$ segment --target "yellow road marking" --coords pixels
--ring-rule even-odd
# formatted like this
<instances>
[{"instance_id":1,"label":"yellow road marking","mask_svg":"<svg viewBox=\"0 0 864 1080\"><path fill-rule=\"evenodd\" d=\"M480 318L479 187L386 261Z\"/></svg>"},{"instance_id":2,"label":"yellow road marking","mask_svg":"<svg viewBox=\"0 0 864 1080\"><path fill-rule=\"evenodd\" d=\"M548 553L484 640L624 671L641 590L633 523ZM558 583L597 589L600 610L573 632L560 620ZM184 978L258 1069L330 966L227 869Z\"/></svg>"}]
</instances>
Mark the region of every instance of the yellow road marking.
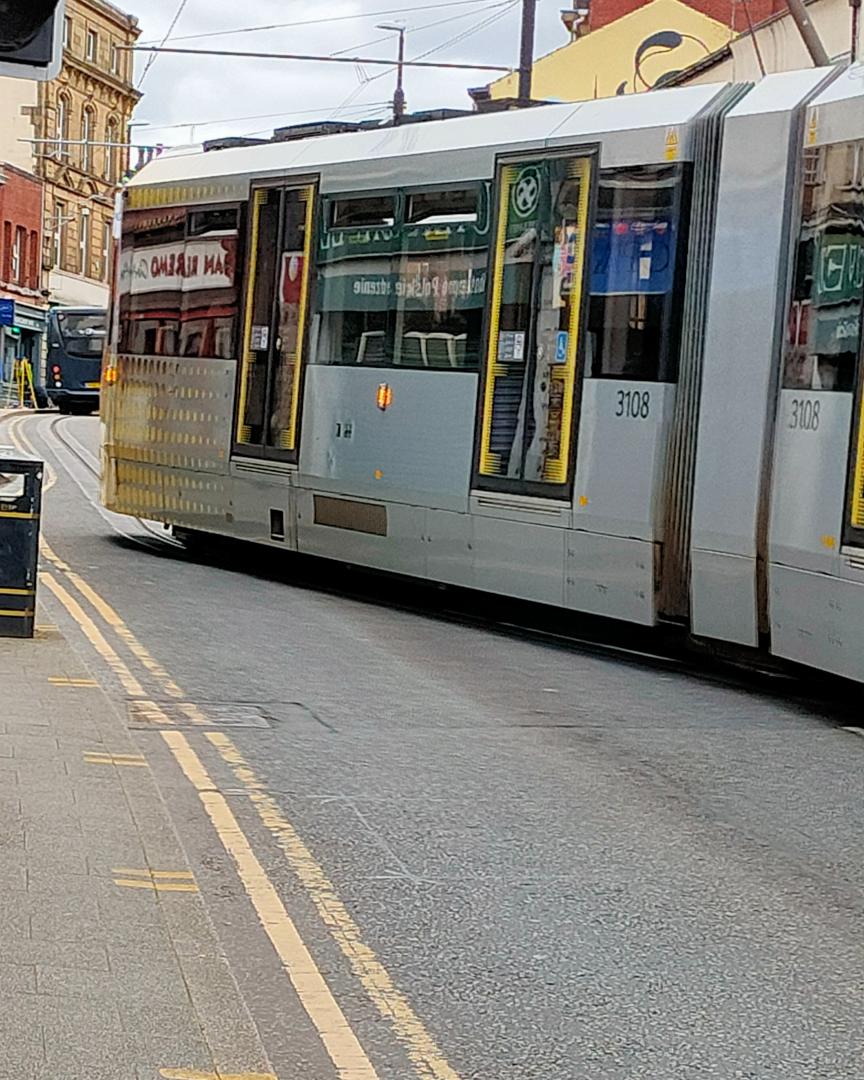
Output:
<instances>
[{"instance_id":1,"label":"yellow road marking","mask_svg":"<svg viewBox=\"0 0 864 1080\"><path fill-rule=\"evenodd\" d=\"M125 868L112 868L112 873L116 875L121 875L127 877L137 877L141 878L173 880L173 879L194 881L194 874L189 871L158 871L146 869L145 870Z\"/></svg>"},{"instance_id":2,"label":"yellow road marking","mask_svg":"<svg viewBox=\"0 0 864 1080\"><path fill-rule=\"evenodd\" d=\"M18 429L28 417L20 416L13 417L7 428L10 440L23 455L30 454L44 461L45 481L43 485L43 493L53 487L57 480L57 475L49 463L37 453L32 443Z\"/></svg>"},{"instance_id":3,"label":"yellow road marking","mask_svg":"<svg viewBox=\"0 0 864 1080\"><path fill-rule=\"evenodd\" d=\"M342 1080L375 1080L377 1074L355 1036L223 796L218 791L184 735L176 730L161 732L187 778L192 783L226 850L232 855L245 888L310 1018L317 1028ZM225 735L210 732L206 735L243 783L263 822L268 826L312 899L318 912L382 1016L392 1024L398 1037L405 1043L417 1074L427 1080L460 1080L373 952L361 940L360 931L314 857ZM125 624L86 582L44 545L55 566L70 576L69 581L87 597L109 624L122 637ZM226 1074L164 1069L161 1075L178 1080L270 1080L269 1074ZM149 668L172 697L184 696L177 685L155 661ZM172 721L163 714L166 725Z\"/></svg>"},{"instance_id":4,"label":"yellow road marking","mask_svg":"<svg viewBox=\"0 0 864 1080\"><path fill-rule=\"evenodd\" d=\"M113 868L114 884L119 886L157 891L199 892L193 873L189 871L162 871L146 869Z\"/></svg>"},{"instance_id":5,"label":"yellow road marking","mask_svg":"<svg viewBox=\"0 0 864 1080\"><path fill-rule=\"evenodd\" d=\"M160 1076L168 1080L278 1080L275 1074L269 1073L245 1072L239 1073L210 1072L185 1069L160 1069Z\"/></svg>"},{"instance_id":6,"label":"yellow road marking","mask_svg":"<svg viewBox=\"0 0 864 1080\"><path fill-rule=\"evenodd\" d=\"M223 795L218 791L206 770L184 735L178 731L162 731L162 735L186 777L193 785L225 849L234 860L240 878L264 929L271 941L308 1016L316 1028L341 1080L377 1080L377 1074L320 972L273 885L256 856Z\"/></svg>"},{"instance_id":7,"label":"yellow road marking","mask_svg":"<svg viewBox=\"0 0 864 1080\"><path fill-rule=\"evenodd\" d=\"M94 679L53 676L48 678L48 683L52 685L81 688L94 688L99 686L98 682Z\"/></svg>"},{"instance_id":8,"label":"yellow road marking","mask_svg":"<svg viewBox=\"0 0 864 1080\"><path fill-rule=\"evenodd\" d=\"M118 886L136 889L144 889L154 892L174 892L195 893L199 891L197 885L193 883L154 881L136 879L114 878L114 884Z\"/></svg>"},{"instance_id":9,"label":"yellow road marking","mask_svg":"<svg viewBox=\"0 0 864 1080\"><path fill-rule=\"evenodd\" d=\"M85 635L99 654L117 676L127 693L134 697L144 697L144 691L142 686L116 652L108 643L93 621L71 595L50 573L42 572L39 578L55 595L78 624Z\"/></svg>"},{"instance_id":10,"label":"yellow road marking","mask_svg":"<svg viewBox=\"0 0 864 1080\"><path fill-rule=\"evenodd\" d=\"M130 715L134 721L142 721L159 724L172 724L175 722L164 711L158 704L150 700L141 700L130 703Z\"/></svg>"},{"instance_id":11,"label":"yellow road marking","mask_svg":"<svg viewBox=\"0 0 864 1080\"><path fill-rule=\"evenodd\" d=\"M143 755L123 754L116 754L92 751L93 752L84 752L84 759L87 764L101 764L118 766L123 767L147 767L147 763Z\"/></svg>"},{"instance_id":12,"label":"yellow road marking","mask_svg":"<svg viewBox=\"0 0 864 1080\"><path fill-rule=\"evenodd\" d=\"M85 597L104 620L116 633L141 663L162 685L167 694L173 697L182 697L183 693L167 672L139 641L113 607L106 601L79 575L63 562L43 539L40 544L42 552L57 568L63 572L78 591Z\"/></svg>"},{"instance_id":13,"label":"yellow road marking","mask_svg":"<svg viewBox=\"0 0 864 1080\"><path fill-rule=\"evenodd\" d=\"M181 703L177 706L183 714L194 724L201 725L211 725L212 721L202 711L198 706L193 703Z\"/></svg>"},{"instance_id":14,"label":"yellow road marking","mask_svg":"<svg viewBox=\"0 0 864 1080\"><path fill-rule=\"evenodd\" d=\"M207 732L206 736L246 790L263 823L274 836L292 868L311 898L321 919L348 960L353 971L384 1019L391 1023L397 1036L403 1042L418 1075L436 1080L460 1080L403 994L395 987L389 974L370 947L363 942L359 928L352 918L323 869L229 738L223 732Z\"/></svg>"},{"instance_id":15,"label":"yellow road marking","mask_svg":"<svg viewBox=\"0 0 864 1080\"><path fill-rule=\"evenodd\" d=\"M147 670L160 681L166 693L173 697L182 697L183 693L167 672L139 641L113 607L104 600L92 587L52 550L45 538L40 537L40 551L55 567L66 575L73 586L85 597ZM18 428L25 418L19 417L14 429L10 431L10 437L22 452L39 456L32 444ZM50 475L51 479L45 486L46 491L56 482L57 476L45 461L46 476Z\"/></svg>"}]
</instances>

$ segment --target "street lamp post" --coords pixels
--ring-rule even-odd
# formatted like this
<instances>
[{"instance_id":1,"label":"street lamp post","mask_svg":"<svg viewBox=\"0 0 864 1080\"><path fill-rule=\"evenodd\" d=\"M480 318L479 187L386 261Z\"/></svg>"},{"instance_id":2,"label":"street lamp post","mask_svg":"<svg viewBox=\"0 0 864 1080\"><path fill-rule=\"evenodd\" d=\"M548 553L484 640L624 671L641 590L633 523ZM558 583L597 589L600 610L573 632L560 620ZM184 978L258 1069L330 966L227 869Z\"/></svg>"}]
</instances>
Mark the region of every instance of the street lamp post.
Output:
<instances>
[{"instance_id":1,"label":"street lamp post","mask_svg":"<svg viewBox=\"0 0 864 1080\"><path fill-rule=\"evenodd\" d=\"M399 36L398 60L397 65L397 83L393 98L393 123L397 126L401 123L405 112L405 97L403 85L405 50L405 36L406 30L403 25L393 24L380 24L376 28L396 32Z\"/></svg>"}]
</instances>

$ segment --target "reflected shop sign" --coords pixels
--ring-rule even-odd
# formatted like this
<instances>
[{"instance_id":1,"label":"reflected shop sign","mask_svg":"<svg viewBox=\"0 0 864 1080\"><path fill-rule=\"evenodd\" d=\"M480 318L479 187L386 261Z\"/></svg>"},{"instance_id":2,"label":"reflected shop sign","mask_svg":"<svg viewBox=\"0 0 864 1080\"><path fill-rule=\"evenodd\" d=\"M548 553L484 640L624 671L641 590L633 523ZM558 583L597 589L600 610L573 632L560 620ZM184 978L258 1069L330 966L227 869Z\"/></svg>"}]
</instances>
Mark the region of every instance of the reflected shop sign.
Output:
<instances>
[{"instance_id":1,"label":"reflected shop sign","mask_svg":"<svg viewBox=\"0 0 864 1080\"><path fill-rule=\"evenodd\" d=\"M120 265L120 291L126 294L189 291L231 288L234 283L236 240L232 237L183 241L146 248L122 251Z\"/></svg>"},{"instance_id":2,"label":"reflected shop sign","mask_svg":"<svg viewBox=\"0 0 864 1080\"><path fill-rule=\"evenodd\" d=\"M480 307L484 305L487 277L485 269L444 272L436 272L430 268L412 275L384 274L379 273L327 275L321 280L319 296L321 311L384 310L399 307L406 309L448 311Z\"/></svg>"}]
</instances>

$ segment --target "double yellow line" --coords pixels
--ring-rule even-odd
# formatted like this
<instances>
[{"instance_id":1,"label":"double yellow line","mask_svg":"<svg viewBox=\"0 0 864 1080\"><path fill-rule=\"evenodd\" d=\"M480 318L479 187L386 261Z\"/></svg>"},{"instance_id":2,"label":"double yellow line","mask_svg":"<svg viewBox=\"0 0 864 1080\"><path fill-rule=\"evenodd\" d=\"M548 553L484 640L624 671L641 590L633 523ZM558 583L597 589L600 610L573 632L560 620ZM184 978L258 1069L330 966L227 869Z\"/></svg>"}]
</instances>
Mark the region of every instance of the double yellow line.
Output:
<instances>
[{"instance_id":1,"label":"double yellow line","mask_svg":"<svg viewBox=\"0 0 864 1080\"><path fill-rule=\"evenodd\" d=\"M317 1031L340 1080L378 1080L377 1073L229 805L185 735L176 729L159 733L195 791L223 847L232 860L244 888L308 1016ZM318 915L383 1020L388 1023L421 1080L460 1080L439 1047L369 945L318 861L231 740L223 731L201 731L240 785L311 900ZM114 635L165 695L177 701L186 696L164 667L144 647L112 606L80 575L60 558L43 538L40 550L53 569L39 576L72 617L95 650L132 699L145 698L144 686L105 635ZM149 716L170 726L171 720L155 701L145 703ZM20 449L34 451L15 421L9 433ZM181 707L197 724L207 724L206 714L193 705ZM56 473L51 472L50 487L57 481ZM65 585L78 592L82 604ZM88 604L96 619L83 606Z\"/></svg>"}]
</instances>

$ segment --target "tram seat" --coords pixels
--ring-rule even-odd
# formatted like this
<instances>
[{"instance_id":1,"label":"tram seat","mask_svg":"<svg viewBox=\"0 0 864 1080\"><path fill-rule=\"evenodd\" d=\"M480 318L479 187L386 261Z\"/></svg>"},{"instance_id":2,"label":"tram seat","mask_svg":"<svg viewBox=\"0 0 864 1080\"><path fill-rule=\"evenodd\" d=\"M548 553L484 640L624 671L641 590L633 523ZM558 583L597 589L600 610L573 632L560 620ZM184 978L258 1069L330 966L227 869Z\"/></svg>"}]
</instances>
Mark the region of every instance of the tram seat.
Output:
<instances>
[{"instance_id":1,"label":"tram seat","mask_svg":"<svg viewBox=\"0 0 864 1080\"><path fill-rule=\"evenodd\" d=\"M426 352L428 365L435 368L456 367L456 339L454 335L442 332L432 332L426 335Z\"/></svg>"},{"instance_id":2,"label":"tram seat","mask_svg":"<svg viewBox=\"0 0 864 1080\"><path fill-rule=\"evenodd\" d=\"M467 334L463 334L455 335L454 342L454 366L461 368L467 367Z\"/></svg>"},{"instance_id":3,"label":"tram seat","mask_svg":"<svg viewBox=\"0 0 864 1080\"><path fill-rule=\"evenodd\" d=\"M375 330L362 332L359 341L356 363L360 364L367 363L374 363L383 359L385 334L383 330Z\"/></svg>"},{"instance_id":4,"label":"tram seat","mask_svg":"<svg viewBox=\"0 0 864 1080\"><path fill-rule=\"evenodd\" d=\"M426 348L426 335L418 331L411 331L403 334L401 355L399 361L403 366L422 367L428 366L428 360Z\"/></svg>"}]
</instances>

